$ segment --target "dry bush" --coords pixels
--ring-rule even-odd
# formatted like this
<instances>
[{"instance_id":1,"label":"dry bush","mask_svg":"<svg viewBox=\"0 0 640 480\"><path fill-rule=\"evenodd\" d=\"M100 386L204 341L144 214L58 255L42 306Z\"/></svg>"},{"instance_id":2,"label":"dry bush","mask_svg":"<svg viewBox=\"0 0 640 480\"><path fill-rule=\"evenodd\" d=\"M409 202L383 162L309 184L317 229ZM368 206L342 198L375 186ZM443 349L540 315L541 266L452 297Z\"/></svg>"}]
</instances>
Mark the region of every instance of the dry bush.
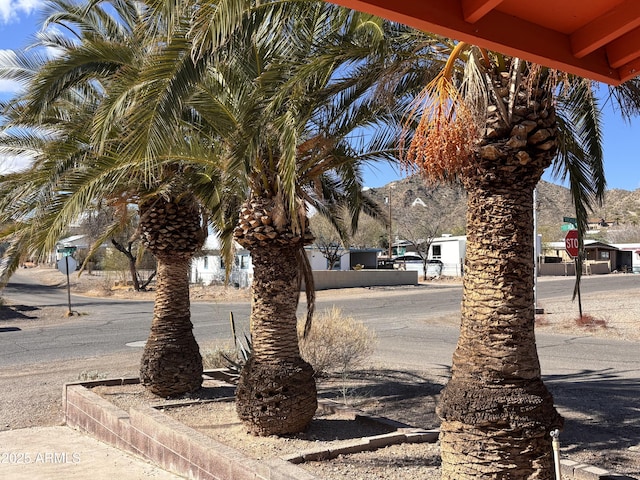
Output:
<instances>
[{"instance_id":1,"label":"dry bush","mask_svg":"<svg viewBox=\"0 0 640 480\"><path fill-rule=\"evenodd\" d=\"M576 318L576 325L580 327L585 327L583 328L591 329L599 327L603 328L607 328L607 322L602 319L597 319L592 316L588 314L585 314L580 317Z\"/></svg>"},{"instance_id":2,"label":"dry bush","mask_svg":"<svg viewBox=\"0 0 640 480\"><path fill-rule=\"evenodd\" d=\"M107 374L100 372L96 370L88 371L89 370L84 370L78 374L78 381L87 381L102 380L107 378Z\"/></svg>"},{"instance_id":3,"label":"dry bush","mask_svg":"<svg viewBox=\"0 0 640 480\"><path fill-rule=\"evenodd\" d=\"M236 350L230 341L222 344L216 345L211 349L204 350L202 353L203 368L206 370L222 368L227 368L229 365L229 361L224 357L232 358L236 358L237 354Z\"/></svg>"},{"instance_id":4,"label":"dry bush","mask_svg":"<svg viewBox=\"0 0 640 480\"><path fill-rule=\"evenodd\" d=\"M534 319L535 325L536 326L541 326L539 327L545 326L549 326L551 323L547 315L545 314L536 314Z\"/></svg>"},{"instance_id":5,"label":"dry bush","mask_svg":"<svg viewBox=\"0 0 640 480\"><path fill-rule=\"evenodd\" d=\"M331 372L337 372L343 375L352 370L373 353L377 339L375 333L361 322L351 317L343 315L339 308L334 307L318 315L314 320L310 331L306 338L301 337L304 327L304 321L300 321L298 326L300 350L303 358L313 366L316 376L321 376Z\"/></svg>"}]
</instances>

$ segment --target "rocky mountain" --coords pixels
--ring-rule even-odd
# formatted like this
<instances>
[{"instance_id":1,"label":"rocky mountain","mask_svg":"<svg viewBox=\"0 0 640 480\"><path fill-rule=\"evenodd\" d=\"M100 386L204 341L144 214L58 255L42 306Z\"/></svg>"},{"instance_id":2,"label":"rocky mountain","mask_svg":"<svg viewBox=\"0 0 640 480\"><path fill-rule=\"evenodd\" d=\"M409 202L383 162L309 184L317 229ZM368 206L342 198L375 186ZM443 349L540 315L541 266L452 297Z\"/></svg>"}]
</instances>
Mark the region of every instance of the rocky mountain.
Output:
<instances>
[{"instance_id":1,"label":"rocky mountain","mask_svg":"<svg viewBox=\"0 0 640 480\"><path fill-rule=\"evenodd\" d=\"M382 187L369 189L368 194L386 210L389 206L386 199L391 198L391 217L395 223L407 222L407 218L417 219L438 227L438 232L456 235L464 234L466 207L466 194L462 187L454 185L427 186L417 174L404 179L392 182ZM599 226L592 234L593 238L611 242L640 242L640 189L633 191L614 189L606 192L604 204L600 207L595 208L590 217L594 226L599 222L607 225L603 227ZM564 238L565 233L561 228L563 217L576 217L568 188L541 180L537 190L538 212L537 210L538 232L543 235L543 242L559 241ZM620 232L624 230L624 238L620 238Z\"/></svg>"}]
</instances>

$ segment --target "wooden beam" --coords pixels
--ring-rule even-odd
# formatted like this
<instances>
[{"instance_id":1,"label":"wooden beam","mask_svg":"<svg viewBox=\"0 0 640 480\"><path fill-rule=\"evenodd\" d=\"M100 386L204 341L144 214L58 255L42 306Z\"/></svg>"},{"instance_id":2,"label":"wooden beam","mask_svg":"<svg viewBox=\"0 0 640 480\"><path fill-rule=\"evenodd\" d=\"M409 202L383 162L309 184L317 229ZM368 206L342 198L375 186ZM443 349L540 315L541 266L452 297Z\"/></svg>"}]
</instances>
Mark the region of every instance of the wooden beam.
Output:
<instances>
[{"instance_id":1,"label":"wooden beam","mask_svg":"<svg viewBox=\"0 0 640 480\"><path fill-rule=\"evenodd\" d=\"M571 36L571 42L573 53L577 58L581 58L591 53L601 47L609 43L640 26L640 2L637 0L626 0L626 1L574 32Z\"/></svg>"},{"instance_id":2,"label":"wooden beam","mask_svg":"<svg viewBox=\"0 0 640 480\"><path fill-rule=\"evenodd\" d=\"M515 56L543 65L613 85L621 84L618 70L610 67L604 48L600 48L580 59L576 58L573 53L569 36L565 34L495 10L491 11L475 23L467 23L463 17L460 0L424 0L408 2L384 0L330 0L337 4L390 19L418 29L476 45L508 55Z\"/></svg>"},{"instance_id":3,"label":"wooden beam","mask_svg":"<svg viewBox=\"0 0 640 480\"><path fill-rule=\"evenodd\" d=\"M462 0L462 8L464 20L470 23L475 23L500 4L504 0Z\"/></svg>"},{"instance_id":4,"label":"wooden beam","mask_svg":"<svg viewBox=\"0 0 640 480\"><path fill-rule=\"evenodd\" d=\"M640 56L640 28L637 28L609 44L606 48L607 56L612 67L618 68Z\"/></svg>"},{"instance_id":5,"label":"wooden beam","mask_svg":"<svg viewBox=\"0 0 640 480\"><path fill-rule=\"evenodd\" d=\"M626 64L618 69L619 73L620 81L624 82L638 76L640 72L640 58L637 58L632 61Z\"/></svg>"}]
</instances>

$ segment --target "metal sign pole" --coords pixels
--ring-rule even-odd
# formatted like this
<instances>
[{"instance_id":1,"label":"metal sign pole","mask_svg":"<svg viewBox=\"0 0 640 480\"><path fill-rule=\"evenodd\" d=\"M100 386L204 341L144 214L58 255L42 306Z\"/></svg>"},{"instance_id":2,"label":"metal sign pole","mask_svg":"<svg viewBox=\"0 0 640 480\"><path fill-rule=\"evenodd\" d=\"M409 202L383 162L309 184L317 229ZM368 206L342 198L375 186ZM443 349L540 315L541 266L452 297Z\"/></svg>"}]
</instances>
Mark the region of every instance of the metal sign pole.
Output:
<instances>
[{"instance_id":1,"label":"metal sign pole","mask_svg":"<svg viewBox=\"0 0 640 480\"><path fill-rule=\"evenodd\" d=\"M68 309L67 316L72 316L73 314L71 307L70 283L68 256L65 256L66 273L67 283Z\"/></svg>"},{"instance_id":2,"label":"metal sign pole","mask_svg":"<svg viewBox=\"0 0 640 480\"><path fill-rule=\"evenodd\" d=\"M576 290L578 302L579 310L579 317L581 320L583 316L581 300L581 296L580 283L576 282ZM577 282L578 274L578 268L581 267L581 261L580 263L578 257L576 257L575 260L575 268L576 280Z\"/></svg>"}]
</instances>

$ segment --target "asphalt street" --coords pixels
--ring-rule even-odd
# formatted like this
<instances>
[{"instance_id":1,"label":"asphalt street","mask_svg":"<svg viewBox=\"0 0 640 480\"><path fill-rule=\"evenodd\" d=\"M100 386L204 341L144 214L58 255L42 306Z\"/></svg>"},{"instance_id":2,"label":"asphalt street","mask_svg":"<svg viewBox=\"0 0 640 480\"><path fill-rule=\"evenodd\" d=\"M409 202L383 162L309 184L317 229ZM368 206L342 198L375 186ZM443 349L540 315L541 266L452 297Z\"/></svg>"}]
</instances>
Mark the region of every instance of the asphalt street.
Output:
<instances>
[{"instance_id":1,"label":"asphalt street","mask_svg":"<svg viewBox=\"0 0 640 480\"><path fill-rule=\"evenodd\" d=\"M6 367L110 354L140 348L149 331L153 308L153 302L107 299L72 296L72 308L78 315L53 321L29 323L29 309L48 306L67 307L67 290L28 283L18 272L2 293L5 298L22 309L19 313L25 317L14 322L6 322L0 330L0 367ZM376 360L400 367L425 367L448 370L458 334L457 322L450 320L459 315L462 292L461 285L436 285L410 287L370 288L371 295L324 296L317 304L317 311L336 305L345 313L363 321L377 332L379 343L375 356ZM640 355L637 343L587 336L537 334L537 340L543 373L553 375L566 375L587 371L614 371L623 377L639 378L638 365ZM230 339L229 313L233 312L240 330L248 331L249 303L192 303L192 318L196 339L200 343L221 339ZM583 296L595 291L640 287L640 276L611 276L604 281L600 278L585 278L582 285ZM566 297L569 306L573 285L572 278L542 281L538 283L538 298Z\"/></svg>"},{"instance_id":2,"label":"asphalt street","mask_svg":"<svg viewBox=\"0 0 640 480\"><path fill-rule=\"evenodd\" d=\"M72 296L72 309L79 314L66 318L60 315L68 307L66 290L30 284L18 274L1 294L13 307L2 312L12 314L14 318L0 322L0 369L18 376L37 370L80 367L85 359L131 359L141 352L152 319L153 303ZM587 335L551 335L538 332L537 343L544 382L553 395L555 405L566 420L562 438L570 441L569 452L577 445L587 444L624 452L635 447L640 436L637 400L640 393L640 343L594 337ZM351 293L325 292L320 294L318 310L338 306L347 314L360 319L377 332L379 342L373 361L381 374L387 369L410 373L412 384L444 385L450 373L451 357L457 341L462 286L437 284L427 286L361 289ZM192 316L195 336L200 345L216 339L230 339L229 312L233 312L242 330L248 330L249 304L245 303L192 303ZM610 290L639 291L640 275L611 276L586 278L582 285L583 299L593 292ZM46 443L34 443L35 429L23 429L29 436L22 439L6 436L14 433L6 432L3 440L15 447L45 450L53 437L58 449L66 437L60 432L43 429L38 437ZM548 279L538 284L538 300L566 298L568 310L577 308L570 302L573 285L573 279ZM104 458L110 472L116 460L124 465L129 479L134 469L115 452L103 454L91 449L90 458ZM56 314L44 320L36 318L34 309L56 306ZM105 472L93 462L87 462L90 467ZM82 451L80 446L69 446L77 451ZM32 469L27 478L35 478ZM300 306L301 315L305 306L303 301Z\"/></svg>"}]
</instances>

